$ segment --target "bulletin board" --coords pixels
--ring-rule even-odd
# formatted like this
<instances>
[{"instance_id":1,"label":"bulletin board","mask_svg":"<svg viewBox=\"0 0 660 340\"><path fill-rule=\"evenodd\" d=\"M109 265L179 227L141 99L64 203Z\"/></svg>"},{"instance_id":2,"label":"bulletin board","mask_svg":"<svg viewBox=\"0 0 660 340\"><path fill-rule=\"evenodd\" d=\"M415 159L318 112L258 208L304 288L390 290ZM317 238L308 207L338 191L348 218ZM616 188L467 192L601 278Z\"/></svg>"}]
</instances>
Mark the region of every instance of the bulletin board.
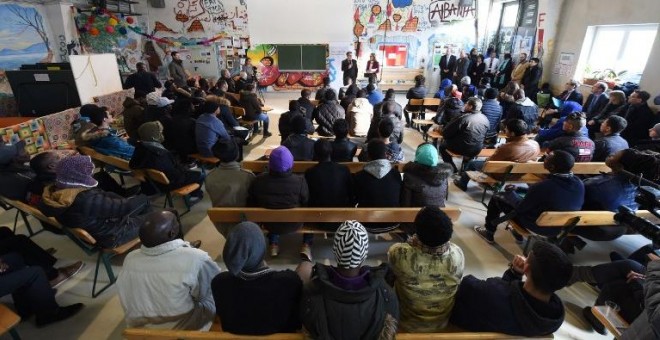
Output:
<instances>
[{"instance_id":1,"label":"bulletin board","mask_svg":"<svg viewBox=\"0 0 660 340\"><path fill-rule=\"evenodd\" d=\"M90 55L70 55L69 59L80 99L81 104L94 103L93 97L120 91L123 89L116 57L116 54L92 54Z\"/></svg>"},{"instance_id":2,"label":"bulletin board","mask_svg":"<svg viewBox=\"0 0 660 340\"><path fill-rule=\"evenodd\" d=\"M213 77L218 78L219 74L216 47L215 43L208 46L190 47L185 49L181 49L177 51L183 62L184 68L192 74L195 75L200 75L204 77Z\"/></svg>"}]
</instances>

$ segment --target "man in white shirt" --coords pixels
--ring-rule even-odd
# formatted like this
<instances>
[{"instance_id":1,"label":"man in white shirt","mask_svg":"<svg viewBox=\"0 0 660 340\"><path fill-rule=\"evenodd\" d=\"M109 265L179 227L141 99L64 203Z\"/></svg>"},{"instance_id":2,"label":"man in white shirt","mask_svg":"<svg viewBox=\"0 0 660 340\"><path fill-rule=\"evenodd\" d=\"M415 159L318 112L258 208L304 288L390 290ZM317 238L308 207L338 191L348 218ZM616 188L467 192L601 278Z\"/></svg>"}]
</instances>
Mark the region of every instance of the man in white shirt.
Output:
<instances>
[{"instance_id":1,"label":"man in white shirt","mask_svg":"<svg viewBox=\"0 0 660 340\"><path fill-rule=\"evenodd\" d=\"M484 76L488 76L492 79L493 79L498 69L499 61L499 60L496 56L496 52L492 51L494 52L491 52L490 56L484 60L485 67Z\"/></svg>"},{"instance_id":2,"label":"man in white shirt","mask_svg":"<svg viewBox=\"0 0 660 340\"><path fill-rule=\"evenodd\" d=\"M134 327L191 330L209 330L215 314L215 307L211 287L211 281L221 270L205 251L193 248L188 242L181 240L181 230L175 215L168 211L148 213L144 224L140 227L139 236L142 243L141 248L130 252L126 257L117 282L120 300L124 311L128 327Z\"/></svg>"}]
</instances>

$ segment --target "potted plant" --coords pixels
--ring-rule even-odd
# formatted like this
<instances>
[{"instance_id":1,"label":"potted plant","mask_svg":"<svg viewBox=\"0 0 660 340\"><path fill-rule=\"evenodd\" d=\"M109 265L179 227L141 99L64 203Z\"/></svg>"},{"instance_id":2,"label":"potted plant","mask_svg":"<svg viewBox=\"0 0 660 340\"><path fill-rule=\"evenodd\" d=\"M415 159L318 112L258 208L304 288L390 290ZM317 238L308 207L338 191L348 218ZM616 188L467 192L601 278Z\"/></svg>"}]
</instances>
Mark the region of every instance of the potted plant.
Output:
<instances>
[{"instance_id":1,"label":"potted plant","mask_svg":"<svg viewBox=\"0 0 660 340\"><path fill-rule=\"evenodd\" d=\"M593 71L589 65L588 64L585 68L584 72L585 76L583 79L583 84L592 86L596 84L598 82L598 78L596 76L601 72L599 71Z\"/></svg>"},{"instance_id":2,"label":"potted plant","mask_svg":"<svg viewBox=\"0 0 660 340\"><path fill-rule=\"evenodd\" d=\"M608 68L601 70L591 70L590 66L585 67L585 74L588 74L583 80L583 84L594 86L598 81L603 81L608 84L609 89L613 89L617 82L621 81L621 77L627 73L627 70L624 70L617 72L614 69Z\"/></svg>"}]
</instances>

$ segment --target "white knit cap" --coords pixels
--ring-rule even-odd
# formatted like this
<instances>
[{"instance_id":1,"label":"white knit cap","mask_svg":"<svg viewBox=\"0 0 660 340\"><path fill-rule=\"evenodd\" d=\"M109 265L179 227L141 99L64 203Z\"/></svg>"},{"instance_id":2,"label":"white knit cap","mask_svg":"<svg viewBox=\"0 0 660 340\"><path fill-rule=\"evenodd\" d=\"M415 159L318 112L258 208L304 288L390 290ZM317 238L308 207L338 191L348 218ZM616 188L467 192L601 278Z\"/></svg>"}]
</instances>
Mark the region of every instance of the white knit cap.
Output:
<instances>
[{"instance_id":1,"label":"white knit cap","mask_svg":"<svg viewBox=\"0 0 660 340\"><path fill-rule=\"evenodd\" d=\"M347 220L337 230L334 237L333 251L338 267L348 269L357 268L363 263L367 256L368 252L368 234L364 226L359 222L352 220Z\"/></svg>"}]
</instances>

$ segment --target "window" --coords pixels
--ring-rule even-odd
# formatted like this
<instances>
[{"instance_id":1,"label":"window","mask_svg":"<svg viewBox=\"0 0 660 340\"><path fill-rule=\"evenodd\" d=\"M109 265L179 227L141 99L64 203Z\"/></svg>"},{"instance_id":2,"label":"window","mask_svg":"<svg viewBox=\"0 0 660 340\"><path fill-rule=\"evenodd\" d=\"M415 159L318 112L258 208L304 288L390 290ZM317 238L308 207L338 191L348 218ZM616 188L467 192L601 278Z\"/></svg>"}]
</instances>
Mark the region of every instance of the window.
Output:
<instances>
[{"instance_id":1,"label":"window","mask_svg":"<svg viewBox=\"0 0 660 340\"><path fill-rule=\"evenodd\" d=\"M629 81L638 82L644 70L652 48L658 28L658 24L646 24L642 25L598 26L591 28L587 32L594 32L590 42L585 40L582 54L587 56L585 67L592 71L602 71L606 69L611 69L618 73L622 71L628 71L620 79L624 81ZM584 73L585 77L591 75ZM586 47L588 52L584 53ZM589 33L586 38L589 39Z\"/></svg>"}]
</instances>

